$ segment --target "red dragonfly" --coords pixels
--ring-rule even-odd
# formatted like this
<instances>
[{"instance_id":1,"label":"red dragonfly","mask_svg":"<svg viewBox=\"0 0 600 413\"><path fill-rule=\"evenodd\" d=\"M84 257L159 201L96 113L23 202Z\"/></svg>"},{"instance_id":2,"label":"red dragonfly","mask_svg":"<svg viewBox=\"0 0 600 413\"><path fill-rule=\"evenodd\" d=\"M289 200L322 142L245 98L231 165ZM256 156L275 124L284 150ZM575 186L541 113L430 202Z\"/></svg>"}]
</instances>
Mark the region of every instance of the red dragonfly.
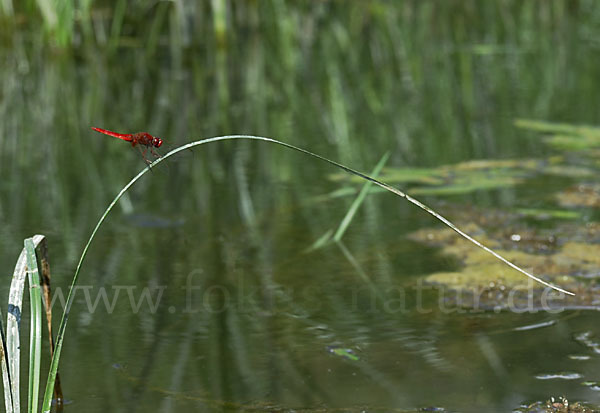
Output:
<instances>
[{"instance_id":1,"label":"red dragonfly","mask_svg":"<svg viewBox=\"0 0 600 413\"><path fill-rule=\"evenodd\" d=\"M132 134L126 134L118 133L103 129L94 127L91 128L98 132L121 139L126 141L131 142L132 147L138 146L146 163L150 164L151 162L146 157L146 152L149 150L155 157L159 158L160 156L153 148L158 148L163 144L163 140L157 137L155 137L146 132L140 132Z\"/></svg>"}]
</instances>

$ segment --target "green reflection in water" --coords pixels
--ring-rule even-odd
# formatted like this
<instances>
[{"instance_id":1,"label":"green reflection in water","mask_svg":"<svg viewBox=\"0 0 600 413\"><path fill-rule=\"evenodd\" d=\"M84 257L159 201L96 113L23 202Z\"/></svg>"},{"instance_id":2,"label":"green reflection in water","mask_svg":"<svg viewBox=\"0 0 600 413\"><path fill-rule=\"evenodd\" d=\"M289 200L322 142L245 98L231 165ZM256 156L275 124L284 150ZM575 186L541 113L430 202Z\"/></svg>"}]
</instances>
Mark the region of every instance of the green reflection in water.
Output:
<instances>
[{"instance_id":1,"label":"green reflection in water","mask_svg":"<svg viewBox=\"0 0 600 413\"><path fill-rule=\"evenodd\" d=\"M525 220L519 234L553 229L594 245L595 206L572 202L597 192L593 183L598 166L590 151L572 154L565 138L529 139L512 124L518 118L594 125L597 121L597 9L591 1L521 2L411 2L164 2L78 2L63 10L41 10L39 2L2 1L0 68L0 260L8 274L25 237L37 232L48 235L57 294L67 280L93 223L119 188L144 165L127 146L91 133L90 125L131 132L145 130L177 145L193 138L240 133L273 136L363 170L371 170L385 152L391 151L389 174L408 168L429 171L474 160L546 160L560 154L560 172L534 168L490 187L480 174L452 195L429 194L427 201L439 210L476 219L482 235L491 236L503 223L472 212L472 208L507 210L527 208L578 213L569 227L551 217L542 224ZM120 206L124 215L111 217L81 275L88 289L81 291L61 367L66 395L81 411L236 409L272 406L310 410L366 408L385 411L435 405L465 412L483 406L505 411L558 394L598 403L596 392L578 383L538 382L535 375L595 371L595 357L577 364L566 356L581 349L571 336L588 331L595 336L596 315L583 313L548 328L498 334L493 332L555 316L528 314L462 313L450 305L439 306L436 289L417 294L418 281L430 273L456 270L463 264L435 248L406 239L406 234L433 225L429 216L386 196L368 196L344 237L344 248L301 253L346 214L353 197L329 197L341 183L323 180L331 171L300 156L250 144L225 144L199 151L152 174ZM328 345L361 349L360 360L351 363L326 351ZM434 174L409 182L415 188L453 188ZM119 291L113 311L107 311L101 297L96 312L87 311L85 290L92 301L104 290L109 304ZM140 297L156 298L163 291L156 311ZM127 364L128 377L109 367L116 363ZM364 284L360 273L368 274L378 290ZM504 243L512 234L498 234L497 242ZM561 190L570 202L557 204ZM206 402L235 403L236 408ZM142 303L136 313L130 302Z\"/></svg>"}]
</instances>

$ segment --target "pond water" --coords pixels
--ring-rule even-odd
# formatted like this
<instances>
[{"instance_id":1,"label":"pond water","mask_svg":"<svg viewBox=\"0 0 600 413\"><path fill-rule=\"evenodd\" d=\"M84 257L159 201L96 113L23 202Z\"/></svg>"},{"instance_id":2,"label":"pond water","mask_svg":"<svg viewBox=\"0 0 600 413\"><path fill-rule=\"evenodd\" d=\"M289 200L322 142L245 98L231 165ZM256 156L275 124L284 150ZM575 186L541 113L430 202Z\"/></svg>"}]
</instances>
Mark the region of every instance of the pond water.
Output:
<instances>
[{"instance_id":1,"label":"pond water","mask_svg":"<svg viewBox=\"0 0 600 413\"><path fill-rule=\"evenodd\" d=\"M338 229L364 183L321 161L273 144L245 141L211 143L171 158L147 173L120 201L96 236L84 263L59 368L68 411L308 411L533 411L552 399L600 406L600 326L598 322L600 130L582 126L598 124L599 12L593 1L555 2L277 2L156 3L129 2L81 4L54 24L34 6L15 5L12 18L4 11L0 53L0 262L7 281L26 237L39 233L48 237L56 324L81 251L97 221L114 196L146 164L128 143L91 131L92 126L123 132L147 131L165 140L165 148L208 137L235 134L267 136L294 144L369 174L386 154L390 155L378 177L408 192L530 272L576 293L576 299L553 294L444 230L440 221L399 197L371 188L338 242L326 242ZM8 296L8 281L0 284L1 297ZM24 314L22 329L28 330L28 314Z\"/></svg>"}]
</instances>

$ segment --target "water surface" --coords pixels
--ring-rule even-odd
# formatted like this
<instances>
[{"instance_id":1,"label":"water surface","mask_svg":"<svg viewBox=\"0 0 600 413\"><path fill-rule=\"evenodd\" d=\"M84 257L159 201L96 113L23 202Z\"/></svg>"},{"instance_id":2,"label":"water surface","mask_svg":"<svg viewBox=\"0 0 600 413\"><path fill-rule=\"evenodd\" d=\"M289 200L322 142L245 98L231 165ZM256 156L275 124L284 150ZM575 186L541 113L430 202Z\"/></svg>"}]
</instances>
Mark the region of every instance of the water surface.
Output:
<instances>
[{"instance_id":1,"label":"water surface","mask_svg":"<svg viewBox=\"0 0 600 413\"><path fill-rule=\"evenodd\" d=\"M598 165L594 140L583 148L545 143L542 132L515 126L516 119L597 125L598 11L593 1L543 3L519 2L261 2L225 3L222 16L209 5L173 4L82 7L73 24L39 30L40 16L17 7L10 28L2 31L0 113L0 263L8 280L24 238L40 232L49 238L54 293L64 295L86 239L109 201L145 163L126 143L92 132L91 126L126 132L147 131L174 145L205 137L242 133L268 136L298 145L368 173L387 151L391 154L382 175L456 221L503 249L552 257L570 240L594 245L598 213L594 201ZM67 333L60 371L69 411L402 411L433 406L453 411L507 411L557 396L598 405L600 398L596 382L600 338L595 301L550 312L536 306L529 311L461 307L426 281L430 274L461 271L465 260L411 236L415 231L441 228L433 217L391 194L371 192L339 243L310 249L326 232L338 228L362 183L339 177L332 167L275 145L239 141L207 145L146 175L119 204L97 236L85 262ZM593 291L597 284L592 263L570 268L576 285ZM394 180L399 168L419 168L432 174ZM583 202L562 201L561 196L579 192ZM464 166L472 160L485 160L479 169ZM517 161L502 168L487 161ZM6 297L7 281L0 288Z\"/></svg>"}]
</instances>

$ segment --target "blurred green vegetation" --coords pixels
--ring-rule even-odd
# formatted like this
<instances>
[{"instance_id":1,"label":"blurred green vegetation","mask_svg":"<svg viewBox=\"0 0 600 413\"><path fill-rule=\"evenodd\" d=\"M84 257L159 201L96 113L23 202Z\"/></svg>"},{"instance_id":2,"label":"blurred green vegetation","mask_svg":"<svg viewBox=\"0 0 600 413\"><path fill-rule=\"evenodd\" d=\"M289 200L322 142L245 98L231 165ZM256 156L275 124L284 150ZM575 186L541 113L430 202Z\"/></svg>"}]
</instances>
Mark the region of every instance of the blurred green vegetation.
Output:
<instances>
[{"instance_id":1,"label":"blurred green vegetation","mask_svg":"<svg viewBox=\"0 0 600 413\"><path fill-rule=\"evenodd\" d=\"M549 119L593 124L596 119L597 22L600 16L594 1L520 2L434 1L294 2L264 1L160 2L125 1L103 2L2 1L2 94L0 110L0 172L5 178L3 189L17 188L27 162L42 162L48 176L56 177L40 187L49 202L45 212L50 221L63 213L62 227L69 228L76 203L85 203L87 211L107 198L103 182L113 182L122 172L110 163L121 164L132 157L119 145L89 133L89 125L124 131L146 130L177 144L190 138L235 133L251 133L277 137L368 171L386 150L392 150L391 165L418 167L436 166L474 158L511 157L548 151L538 142L523 139L512 123L514 118ZM262 173L291 178L299 173L292 154L270 155L251 146L250 157L265 167ZM17 206L20 197L6 199L12 213L31 210L37 201ZM233 147L210 148L208 158L228 157ZM316 178L322 172L304 168L305 179ZM59 215L52 205L64 204ZM26 178L41 183L43 176ZM72 200L73 193L87 195ZM211 164L214 174L221 167Z\"/></svg>"},{"instance_id":2,"label":"blurred green vegetation","mask_svg":"<svg viewBox=\"0 0 600 413\"><path fill-rule=\"evenodd\" d=\"M67 282L90 230L111 198L144 164L125 143L91 132L91 125L122 132L147 131L173 145L203 137L239 133L272 136L368 172L388 150L388 175L417 171L422 182L436 178L441 165L457 165L470 160L548 159L564 148L548 145L513 124L516 118L573 124L598 124L600 11L593 0L539 2L514 0L374 1L100 1L0 0L0 261L8 274L24 238L38 232L47 234L58 287ZM131 411L131 400L144 400L141 408L207 406L209 400L270 400L288 406L384 405L383 409L438 404L468 411L474 388L482 404L508 411L516 407L502 371L490 369L480 343L479 327L443 313L412 317L378 311L371 298L389 296L424 273L451 271L458 265L430 248L405 240L403 235L432 223L431 217L393 197L367 196L340 244L308 255L300 254L328 230L337 226L352 203L352 197L323 197L339 188L339 182L327 179L332 170L296 154L258 143L214 144L152 174L135 188L101 233L83 270L84 281L109 288L115 283L166 286L166 303L157 314L131 313L125 305L112 316L82 313L73 323L61 369L67 390L77 388L76 398L95 388L104 390L106 405L99 405L96 396L77 401L79 407ZM528 171L504 182L480 185L456 181L468 189L450 201L483 207L556 210L546 193L571 185L576 177L530 182ZM522 397L533 399L542 392L528 380L551 359L560 365L561 347L542 354L547 338L529 341L505 335L496 349L510 363L532 367L509 372ZM194 284L204 290L219 285L246 306L219 312L169 313L169 305L181 309L181 289L194 269ZM326 352L328 347L367 351L349 366L336 363L348 361ZM119 382L109 365L125 360L130 364ZM427 201L444 213L445 198L438 192ZM433 376L449 392L431 392ZM587 170L598 166L569 160L564 163ZM348 297L357 287L361 292L356 304ZM215 309L227 301L214 293ZM182 391L169 399L164 395L172 388ZM318 375L324 365L335 373ZM348 389L364 389L349 396ZM562 382L556 393L567 391Z\"/></svg>"}]
</instances>

